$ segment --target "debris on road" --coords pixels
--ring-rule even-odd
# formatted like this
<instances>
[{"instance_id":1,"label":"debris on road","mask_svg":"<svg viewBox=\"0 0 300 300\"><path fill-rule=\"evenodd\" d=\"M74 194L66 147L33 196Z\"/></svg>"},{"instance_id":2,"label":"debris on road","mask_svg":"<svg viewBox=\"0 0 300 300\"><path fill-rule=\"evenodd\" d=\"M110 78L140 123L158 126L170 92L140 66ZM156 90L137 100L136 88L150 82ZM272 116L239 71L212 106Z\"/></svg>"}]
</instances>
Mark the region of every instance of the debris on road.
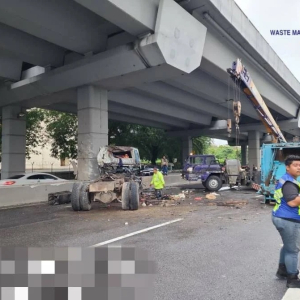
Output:
<instances>
[{"instance_id":1,"label":"debris on road","mask_svg":"<svg viewBox=\"0 0 300 300\"><path fill-rule=\"evenodd\" d=\"M64 191L60 192L52 193L48 194L48 204L51 205L55 205L66 204L71 202L71 192L69 191Z\"/></svg>"},{"instance_id":2,"label":"debris on road","mask_svg":"<svg viewBox=\"0 0 300 300\"><path fill-rule=\"evenodd\" d=\"M216 195L215 195L211 193L210 193L206 195L205 198L211 200L215 200L216 199Z\"/></svg>"},{"instance_id":3,"label":"debris on road","mask_svg":"<svg viewBox=\"0 0 300 300\"><path fill-rule=\"evenodd\" d=\"M201 201L202 199L202 197L195 197L194 200L197 201Z\"/></svg>"}]
</instances>

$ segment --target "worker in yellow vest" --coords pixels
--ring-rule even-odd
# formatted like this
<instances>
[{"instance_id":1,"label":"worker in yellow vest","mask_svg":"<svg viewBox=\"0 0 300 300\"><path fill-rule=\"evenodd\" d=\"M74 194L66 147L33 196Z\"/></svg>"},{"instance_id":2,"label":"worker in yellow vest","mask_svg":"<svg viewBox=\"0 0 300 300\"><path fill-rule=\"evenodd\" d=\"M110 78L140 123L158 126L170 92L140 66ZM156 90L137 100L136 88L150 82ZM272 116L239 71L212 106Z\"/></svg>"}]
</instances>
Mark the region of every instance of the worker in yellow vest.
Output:
<instances>
[{"instance_id":1,"label":"worker in yellow vest","mask_svg":"<svg viewBox=\"0 0 300 300\"><path fill-rule=\"evenodd\" d=\"M156 196L156 198L160 200L162 196L162 189L164 188L165 184L164 178L162 173L159 171L157 167L154 167L153 170L153 175L152 180L150 184L150 187L153 186L155 190Z\"/></svg>"}]
</instances>

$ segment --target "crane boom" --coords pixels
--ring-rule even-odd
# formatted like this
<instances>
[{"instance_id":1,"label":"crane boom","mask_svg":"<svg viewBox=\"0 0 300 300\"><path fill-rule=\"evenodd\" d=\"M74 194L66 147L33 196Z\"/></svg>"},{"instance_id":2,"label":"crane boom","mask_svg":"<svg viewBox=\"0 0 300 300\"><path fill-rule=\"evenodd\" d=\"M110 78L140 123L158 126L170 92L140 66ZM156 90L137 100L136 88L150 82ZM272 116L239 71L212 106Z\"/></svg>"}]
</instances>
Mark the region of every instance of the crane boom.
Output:
<instances>
[{"instance_id":1,"label":"crane boom","mask_svg":"<svg viewBox=\"0 0 300 300\"><path fill-rule=\"evenodd\" d=\"M251 102L259 116L266 128L268 133L272 135L273 139L273 144L278 142L283 143L287 142L285 138L278 125L274 119L271 113L257 89L249 73L242 63L240 59L237 59L237 61L233 61L232 68L227 69L227 71L235 82L238 82L241 90L245 93L247 97Z\"/></svg>"}]
</instances>

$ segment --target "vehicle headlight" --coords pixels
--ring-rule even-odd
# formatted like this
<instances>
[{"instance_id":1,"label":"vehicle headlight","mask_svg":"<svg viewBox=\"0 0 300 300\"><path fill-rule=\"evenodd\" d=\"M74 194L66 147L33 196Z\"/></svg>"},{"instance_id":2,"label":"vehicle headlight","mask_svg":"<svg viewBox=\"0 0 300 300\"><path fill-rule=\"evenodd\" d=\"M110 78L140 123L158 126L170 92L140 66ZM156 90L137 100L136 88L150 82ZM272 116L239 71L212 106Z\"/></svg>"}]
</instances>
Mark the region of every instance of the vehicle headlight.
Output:
<instances>
[{"instance_id":1,"label":"vehicle headlight","mask_svg":"<svg viewBox=\"0 0 300 300\"><path fill-rule=\"evenodd\" d=\"M194 168L190 167L187 169L187 172L192 173L193 169Z\"/></svg>"}]
</instances>

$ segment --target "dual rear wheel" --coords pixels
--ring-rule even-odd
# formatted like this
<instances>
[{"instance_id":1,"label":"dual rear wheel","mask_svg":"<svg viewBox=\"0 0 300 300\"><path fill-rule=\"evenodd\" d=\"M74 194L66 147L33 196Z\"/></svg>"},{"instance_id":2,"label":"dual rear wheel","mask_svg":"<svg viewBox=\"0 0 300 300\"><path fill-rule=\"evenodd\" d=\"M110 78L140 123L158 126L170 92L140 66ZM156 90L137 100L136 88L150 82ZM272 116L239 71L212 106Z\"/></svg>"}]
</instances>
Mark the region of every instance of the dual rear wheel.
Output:
<instances>
[{"instance_id":1,"label":"dual rear wheel","mask_svg":"<svg viewBox=\"0 0 300 300\"><path fill-rule=\"evenodd\" d=\"M124 182L122 188L122 209L125 210L137 210L139 205L139 188L138 183L134 182Z\"/></svg>"},{"instance_id":2,"label":"dual rear wheel","mask_svg":"<svg viewBox=\"0 0 300 300\"><path fill-rule=\"evenodd\" d=\"M74 211L87 211L91 210L92 194L88 192L89 183L81 182L76 182L73 186L71 196L71 204ZM139 206L139 187L138 183L134 182L124 182L122 188L122 210L137 210Z\"/></svg>"},{"instance_id":3,"label":"dual rear wheel","mask_svg":"<svg viewBox=\"0 0 300 300\"><path fill-rule=\"evenodd\" d=\"M83 211L87 211L91 210L91 196L87 189L88 189L89 183L81 182L75 182L73 186L71 196L71 204L74 211L78 211L82 210Z\"/></svg>"}]
</instances>

